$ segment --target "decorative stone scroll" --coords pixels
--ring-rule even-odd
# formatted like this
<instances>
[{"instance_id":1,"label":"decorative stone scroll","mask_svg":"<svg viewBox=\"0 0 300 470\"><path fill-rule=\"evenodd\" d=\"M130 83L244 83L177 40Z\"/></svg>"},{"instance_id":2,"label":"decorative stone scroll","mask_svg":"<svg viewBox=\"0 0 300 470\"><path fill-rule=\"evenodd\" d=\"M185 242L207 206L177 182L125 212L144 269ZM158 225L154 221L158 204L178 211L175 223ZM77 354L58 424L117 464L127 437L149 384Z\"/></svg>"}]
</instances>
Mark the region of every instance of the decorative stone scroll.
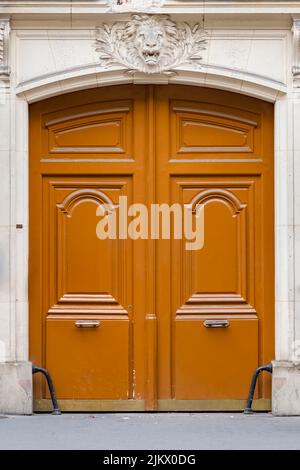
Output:
<instances>
[{"instance_id":1,"label":"decorative stone scroll","mask_svg":"<svg viewBox=\"0 0 300 470\"><path fill-rule=\"evenodd\" d=\"M167 15L133 14L130 21L120 21L110 24L104 24L96 29L96 50L99 54L99 62L105 69L117 65L123 66L132 73L141 72L148 74L160 73L169 74L181 65L192 63L199 67L201 63L201 52L205 49L206 39L206 34L200 24L191 25L185 22L181 23L176 23Z\"/></svg>"},{"instance_id":2,"label":"decorative stone scroll","mask_svg":"<svg viewBox=\"0 0 300 470\"><path fill-rule=\"evenodd\" d=\"M300 88L300 19L298 20L294 20L293 31L293 43L294 51L293 68L292 72L293 72L294 85L296 88Z\"/></svg>"},{"instance_id":3,"label":"decorative stone scroll","mask_svg":"<svg viewBox=\"0 0 300 470\"><path fill-rule=\"evenodd\" d=\"M9 19L0 19L0 79L3 80L7 80L9 77L9 72L10 74L8 63L8 44L10 27L9 26Z\"/></svg>"}]
</instances>

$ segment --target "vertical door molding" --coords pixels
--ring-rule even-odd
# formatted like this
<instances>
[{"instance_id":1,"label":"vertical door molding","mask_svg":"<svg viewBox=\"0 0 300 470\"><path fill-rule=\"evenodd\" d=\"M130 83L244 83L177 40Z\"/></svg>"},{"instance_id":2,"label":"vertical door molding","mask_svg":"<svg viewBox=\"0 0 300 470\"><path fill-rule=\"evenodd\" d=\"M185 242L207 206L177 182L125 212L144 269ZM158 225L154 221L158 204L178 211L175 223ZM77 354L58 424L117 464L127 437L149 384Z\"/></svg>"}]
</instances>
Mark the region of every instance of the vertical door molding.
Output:
<instances>
[{"instance_id":1,"label":"vertical door molding","mask_svg":"<svg viewBox=\"0 0 300 470\"><path fill-rule=\"evenodd\" d=\"M155 240L149 239L147 242L147 252L146 256L147 264L146 312L146 339L147 343L146 350L145 405L147 410L157 410L157 368L158 364L157 351L157 326L156 303L156 244ZM153 85L149 85L147 93L147 145L147 197L148 211L156 198L156 160L155 156L156 152L155 133L155 107L154 90Z\"/></svg>"}]
</instances>

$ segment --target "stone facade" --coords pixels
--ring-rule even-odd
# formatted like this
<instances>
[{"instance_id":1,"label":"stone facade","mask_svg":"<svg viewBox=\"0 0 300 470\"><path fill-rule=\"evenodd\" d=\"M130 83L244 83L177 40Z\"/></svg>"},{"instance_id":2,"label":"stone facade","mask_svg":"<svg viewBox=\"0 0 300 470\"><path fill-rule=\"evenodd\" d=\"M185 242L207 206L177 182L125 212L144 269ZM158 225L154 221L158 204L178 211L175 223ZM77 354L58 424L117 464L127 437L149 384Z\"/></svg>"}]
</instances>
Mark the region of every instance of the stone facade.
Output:
<instances>
[{"instance_id":1,"label":"stone facade","mask_svg":"<svg viewBox=\"0 0 300 470\"><path fill-rule=\"evenodd\" d=\"M0 413L30 414L32 410L32 381L30 364L28 358L28 104L44 98L80 89L125 83L176 83L213 87L250 95L275 103L275 155L276 323L273 386L273 413L280 415L300 414L300 183L300 1L209 1L204 2L172 0L151 4L147 12L143 6L140 13L137 1L132 11L129 5L118 15L112 2L102 1L48 1L1 1L0 6L0 245ZM155 70L139 66L135 56L133 63L112 59L99 45L99 30L107 23L109 32L118 23L128 24L134 15L146 15L150 13L164 16L180 32L183 24L196 34L195 23L203 36L198 36L201 52L195 59L195 50L189 47L184 60L165 64ZM148 52L147 60L158 59L167 43L157 43L157 50ZM103 56L111 60L103 63ZM181 31L181 41L186 41Z\"/></svg>"}]
</instances>

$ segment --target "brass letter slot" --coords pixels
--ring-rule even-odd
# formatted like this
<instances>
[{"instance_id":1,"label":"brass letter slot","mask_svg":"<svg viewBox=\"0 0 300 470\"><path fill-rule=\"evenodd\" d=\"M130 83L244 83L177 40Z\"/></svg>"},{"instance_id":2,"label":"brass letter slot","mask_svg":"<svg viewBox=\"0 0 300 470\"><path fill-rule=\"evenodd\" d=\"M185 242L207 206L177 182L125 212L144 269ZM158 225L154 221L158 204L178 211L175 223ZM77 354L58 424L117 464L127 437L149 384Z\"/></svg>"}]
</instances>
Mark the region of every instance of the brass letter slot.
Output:
<instances>
[{"instance_id":1,"label":"brass letter slot","mask_svg":"<svg viewBox=\"0 0 300 470\"><path fill-rule=\"evenodd\" d=\"M100 325L100 321L96 320L79 320L75 321L75 326L78 328L98 328Z\"/></svg>"},{"instance_id":2,"label":"brass letter slot","mask_svg":"<svg viewBox=\"0 0 300 470\"><path fill-rule=\"evenodd\" d=\"M206 328L225 328L229 327L230 323L228 320L205 320L204 323L203 323Z\"/></svg>"}]
</instances>

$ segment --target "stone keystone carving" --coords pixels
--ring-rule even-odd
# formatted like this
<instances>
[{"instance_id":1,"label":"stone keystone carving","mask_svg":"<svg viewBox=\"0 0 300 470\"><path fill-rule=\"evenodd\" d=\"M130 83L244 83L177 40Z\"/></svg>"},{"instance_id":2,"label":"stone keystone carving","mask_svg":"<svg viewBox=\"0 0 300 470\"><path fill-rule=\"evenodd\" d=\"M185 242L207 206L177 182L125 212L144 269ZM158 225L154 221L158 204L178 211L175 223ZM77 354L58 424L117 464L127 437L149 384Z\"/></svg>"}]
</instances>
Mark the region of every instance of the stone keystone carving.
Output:
<instances>
[{"instance_id":1,"label":"stone keystone carving","mask_svg":"<svg viewBox=\"0 0 300 470\"><path fill-rule=\"evenodd\" d=\"M159 73L169 73L181 65L191 63L200 65L201 59L201 51L205 50L206 38L206 33L198 23L192 26L187 23L177 23L171 20L168 15L133 14L130 21L121 21L110 24L104 24L96 30L96 51L99 52L100 63L105 69L115 65L123 65L130 73L141 72L148 74Z\"/></svg>"},{"instance_id":2,"label":"stone keystone carving","mask_svg":"<svg viewBox=\"0 0 300 470\"><path fill-rule=\"evenodd\" d=\"M107 4L109 5L111 11L115 12L136 11L150 12L162 7L166 0L107 0Z\"/></svg>"}]
</instances>

